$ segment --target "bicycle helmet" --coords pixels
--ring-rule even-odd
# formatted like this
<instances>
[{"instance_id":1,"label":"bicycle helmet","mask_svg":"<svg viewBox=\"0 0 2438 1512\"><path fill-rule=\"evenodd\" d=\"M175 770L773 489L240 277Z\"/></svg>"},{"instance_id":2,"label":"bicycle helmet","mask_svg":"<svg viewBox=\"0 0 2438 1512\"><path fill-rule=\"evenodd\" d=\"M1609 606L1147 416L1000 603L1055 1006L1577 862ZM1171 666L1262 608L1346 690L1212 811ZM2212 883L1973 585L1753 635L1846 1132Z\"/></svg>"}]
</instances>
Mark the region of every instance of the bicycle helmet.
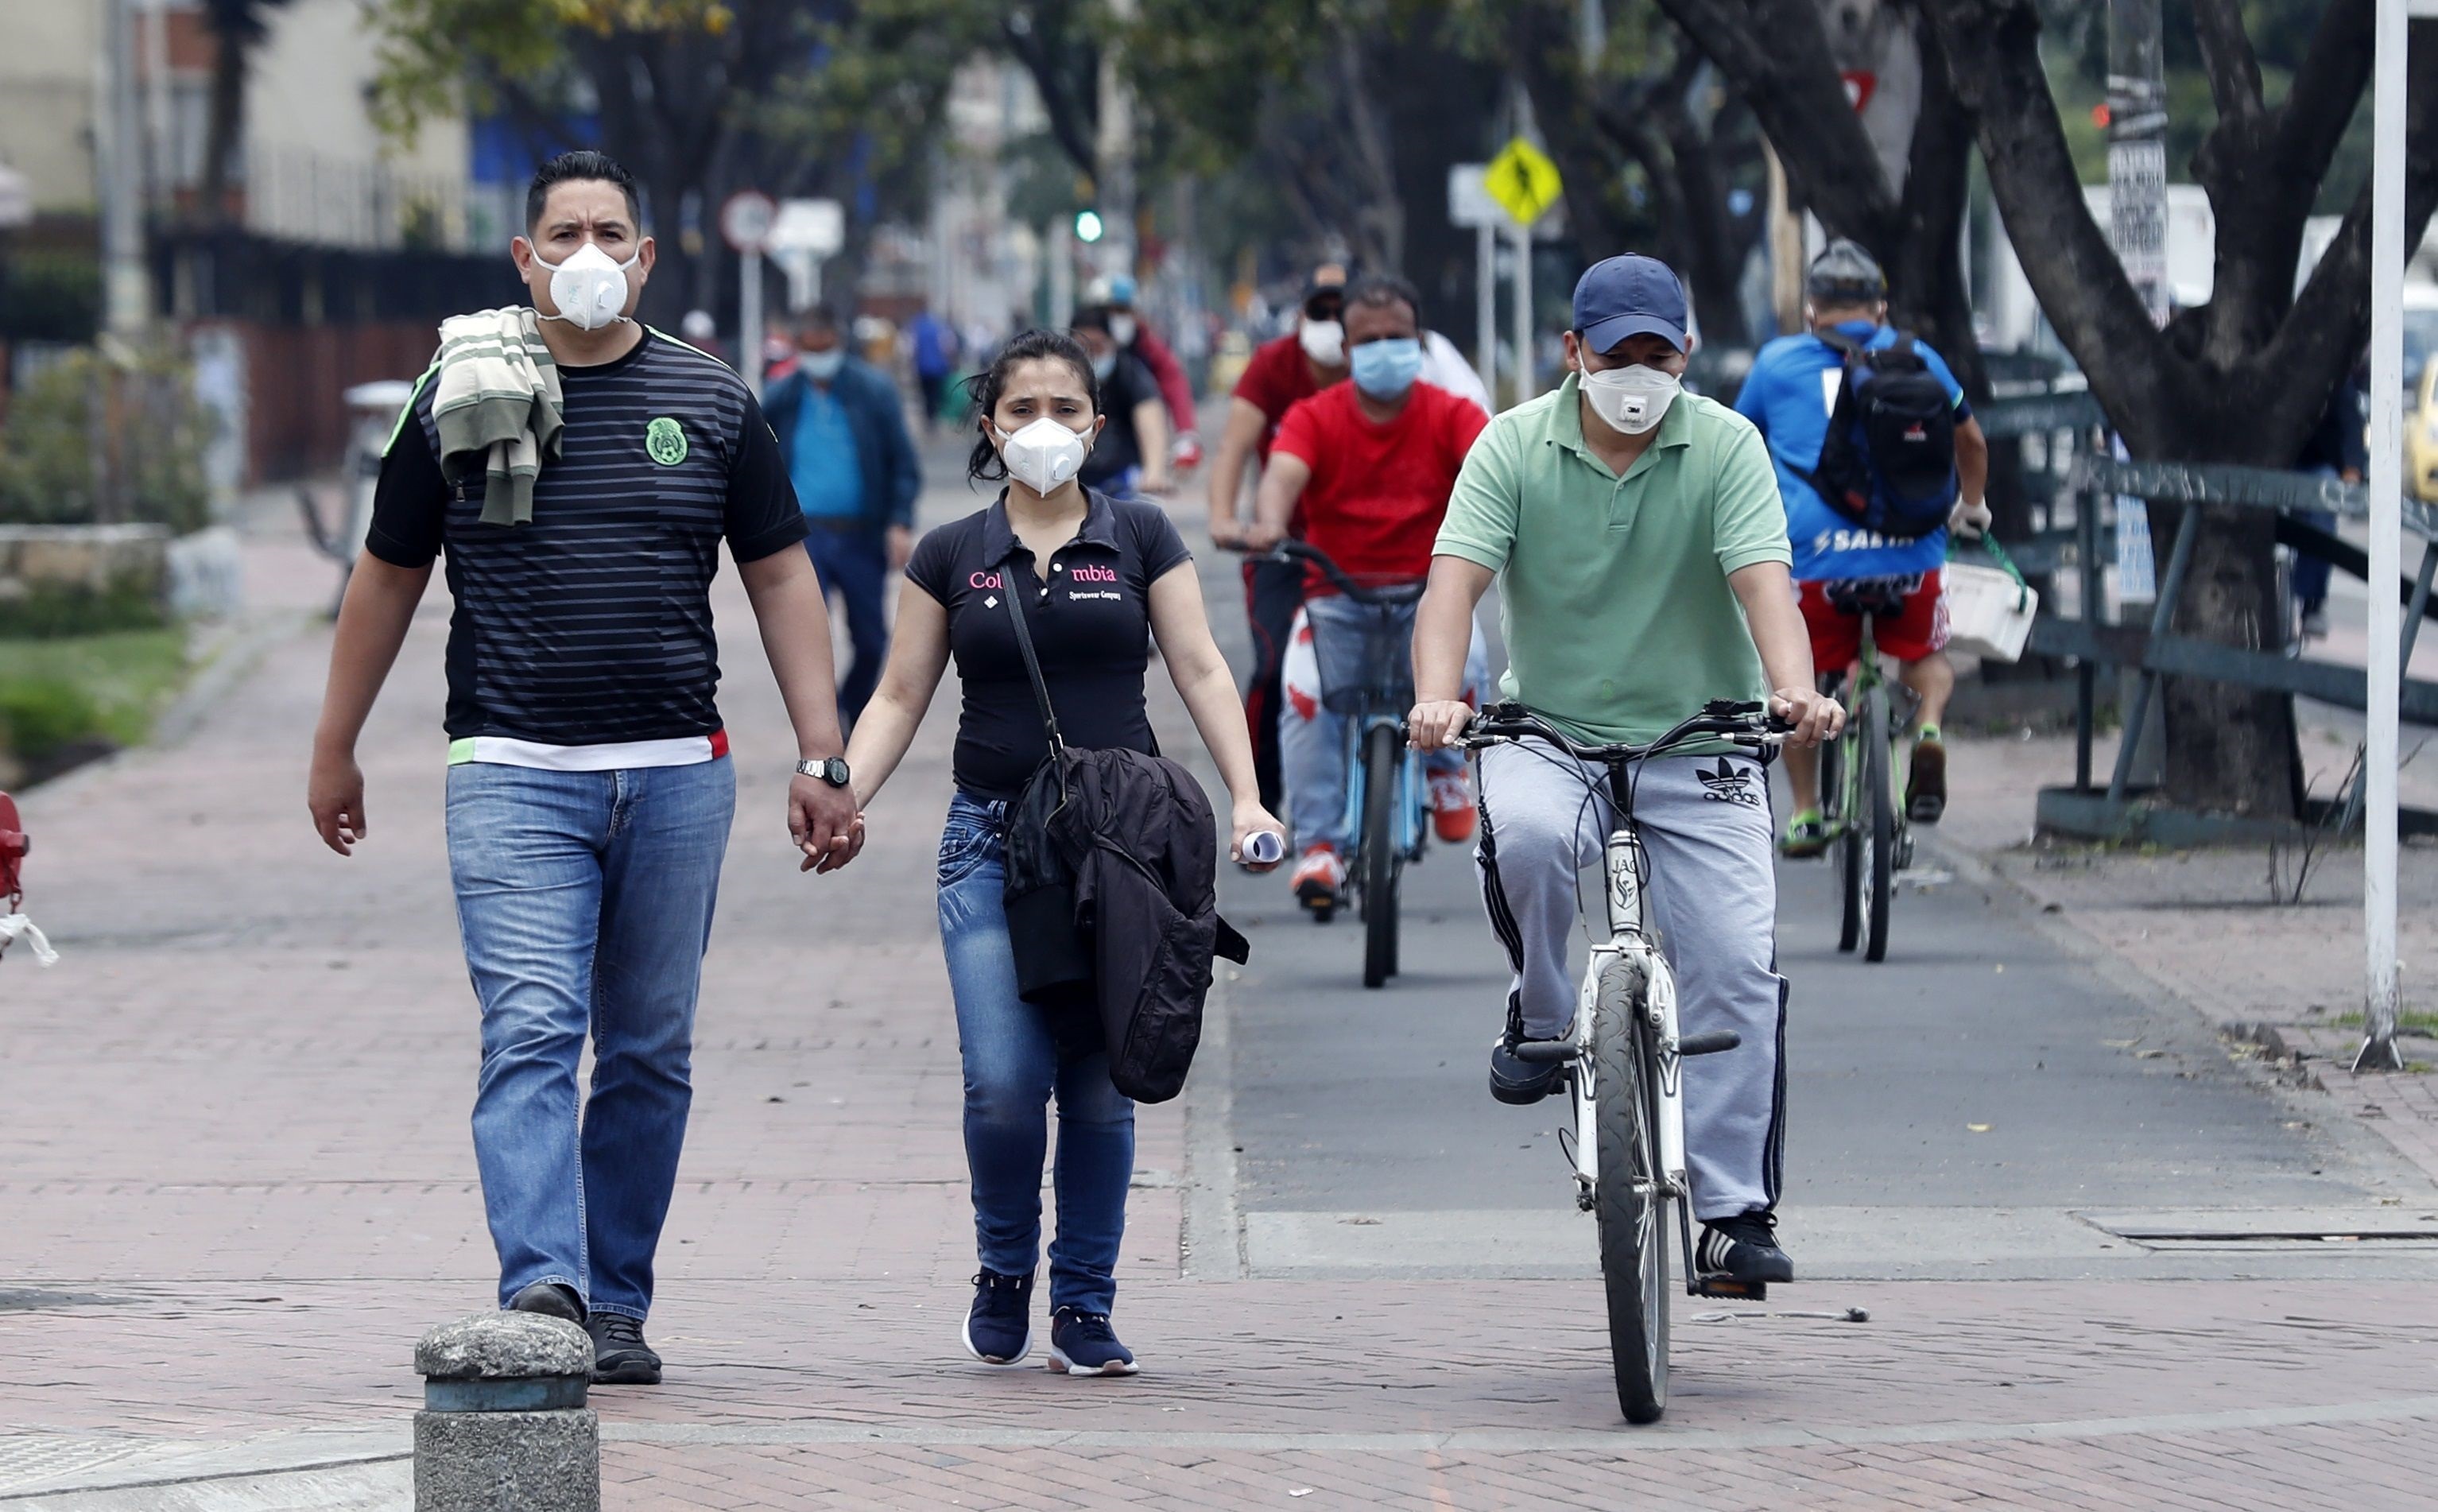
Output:
<instances>
[{"instance_id":1,"label":"bicycle helmet","mask_svg":"<svg viewBox=\"0 0 2438 1512\"><path fill-rule=\"evenodd\" d=\"M1824 252L1811 263L1806 278L1806 292L1813 301L1828 304L1869 304L1884 300L1888 290L1881 266L1859 244L1843 237L1832 240Z\"/></svg>"}]
</instances>

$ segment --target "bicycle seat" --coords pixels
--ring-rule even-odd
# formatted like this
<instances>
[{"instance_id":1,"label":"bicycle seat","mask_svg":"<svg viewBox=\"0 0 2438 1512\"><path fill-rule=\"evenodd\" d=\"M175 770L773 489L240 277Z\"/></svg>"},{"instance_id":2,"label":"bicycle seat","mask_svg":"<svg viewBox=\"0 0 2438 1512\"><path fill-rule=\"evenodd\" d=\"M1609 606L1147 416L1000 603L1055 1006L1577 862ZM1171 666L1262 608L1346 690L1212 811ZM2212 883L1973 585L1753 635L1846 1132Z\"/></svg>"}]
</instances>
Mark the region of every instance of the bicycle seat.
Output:
<instances>
[{"instance_id":1,"label":"bicycle seat","mask_svg":"<svg viewBox=\"0 0 2438 1512\"><path fill-rule=\"evenodd\" d=\"M1843 614L1894 617L1901 613L1906 600L1920 589L1924 580L1922 574L1836 580L1825 584L1824 593L1830 607Z\"/></svg>"}]
</instances>

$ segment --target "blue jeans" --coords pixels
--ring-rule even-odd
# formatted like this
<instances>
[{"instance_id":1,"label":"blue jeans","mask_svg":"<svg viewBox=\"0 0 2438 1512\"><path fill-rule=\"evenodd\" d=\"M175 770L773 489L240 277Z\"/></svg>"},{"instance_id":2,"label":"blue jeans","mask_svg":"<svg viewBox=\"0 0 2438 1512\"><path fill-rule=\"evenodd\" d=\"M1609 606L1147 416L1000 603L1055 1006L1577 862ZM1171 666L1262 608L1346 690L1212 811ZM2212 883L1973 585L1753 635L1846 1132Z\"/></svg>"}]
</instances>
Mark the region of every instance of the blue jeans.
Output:
<instances>
[{"instance_id":1,"label":"blue jeans","mask_svg":"<svg viewBox=\"0 0 2438 1512\"><path fill-rule=\"evenodd\" d=\"M525 1286L546 1279L573 1288L593 1311L645 1318L651 1302L654 1255L670 1199L689 1108L691 1036L698 980L735 800L733 762L723 758L688 765L574 773L481 763L451 765L447 778L447 827L452 879L469 974L482 1010L482 1061L471 1124L489 1226L500 1259L502 1305ZM596 1059L579 1120L577 1069L589 1032Z\"/></svg>"},{"instance_id":2,"label":"blue jeans","mask_svg":"<svg viewBox=\"0 0 2438 1512\"><path fill-rule=\"evenodd\" d=\"M1048 1148L1047 1105L1055 1093L1059 1128L1053 1180L1058 1232L1049 1253L1051 1306L1110 1312L1134 1159L1134 1105L1111 1083L1104 1051L1060 1064L1046 1013L1020 999L1003 902L1005 803L985 803L959 792L950 806L938 857L938 904L940 925L958 1024L964 1080L963 1134L970 1169L980 1264L995 1274L1030 1276L1038 1263L1041 1222L1040 1179Z\"/></svg>"},{"instance_id":3,"label":"blue jeans","mask_svg":"<svg viewBox=\"0 0 2438 1512\"><path fill-rule=\"evenodd\" d=\"M839 531L815 522L804 543L826 594L835 594L843 602L853 659L838 691L839 711L849 723L859 717L874 693L886 661L889 640L889 624L884 607L884 589L888 571L884 539L861 527Z\"/></svg>"},{"instance_id":4,"label":"blue jeans","mask_svg":"<svg viewBox=\"0 0 2438 1512\"><path fill-rule=\"evenodd\" d=\"M1298 850L1325 844L1343 853L1355 840L1349 816L1348 732L1353 717L1322 705L1323 686L1361 677L1363 629L1377 618L1377 611L1335 594L1309 598L1297 617L1281 666L1284 703L1279 714L1281 772L1288 801L1288 818ZM1468 652L1463 696L1478 708L1488 675L1486 646L1476 624ZM1461 776L1466 768L1463 752L1451 748L1426 753L1423 763L1426 777ZM1331 676L1324 677L1322 652L1327 652Z\"/></svg>"}]
</instances>

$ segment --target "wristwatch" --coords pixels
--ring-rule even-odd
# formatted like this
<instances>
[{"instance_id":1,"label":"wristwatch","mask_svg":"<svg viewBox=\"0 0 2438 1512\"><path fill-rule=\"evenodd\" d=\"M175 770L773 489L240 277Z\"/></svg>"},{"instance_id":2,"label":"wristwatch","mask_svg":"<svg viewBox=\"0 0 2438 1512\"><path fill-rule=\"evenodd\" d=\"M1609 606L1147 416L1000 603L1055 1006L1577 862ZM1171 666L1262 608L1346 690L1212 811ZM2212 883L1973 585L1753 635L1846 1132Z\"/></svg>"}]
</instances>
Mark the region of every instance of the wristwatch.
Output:
<instances>
[{"instance_id":1,"label":"wristwatch","mask_svg":"<svg viewBox=\"0 0 2438 1512\"><path fill-rule=\"evenodd\" d=\"M849 765L843 758L836 756L822 759L800 759L795 765L796 774L816 778L837 788L847 788L851 781Z\"/></svg>"}]
</instances>

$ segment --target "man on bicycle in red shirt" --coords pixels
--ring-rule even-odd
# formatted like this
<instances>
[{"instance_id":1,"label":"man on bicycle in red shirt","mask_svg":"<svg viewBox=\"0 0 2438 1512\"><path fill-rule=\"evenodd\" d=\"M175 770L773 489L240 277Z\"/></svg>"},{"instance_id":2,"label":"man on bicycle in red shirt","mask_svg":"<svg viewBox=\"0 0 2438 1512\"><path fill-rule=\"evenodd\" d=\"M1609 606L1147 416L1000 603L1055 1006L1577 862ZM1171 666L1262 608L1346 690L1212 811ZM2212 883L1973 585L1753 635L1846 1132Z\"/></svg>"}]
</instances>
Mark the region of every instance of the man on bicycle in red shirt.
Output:
<instances>
[{"instance_id":1,"label":"man on bicycle in red shirt","mask_svg":"<svg viewBox=\"0 0 2438 1512\"><path fill-rule=\"evenodd\" d=\"M1464 459L1488 419L1477 404L1418 379L1424 360L1417 292L1400 277L1369 275L1347 288L1342 313L1351 378L1293 405L1281 423L1260 485L1249 546L1275 547L1301 504L1305 539L1357 581L1415 581L1427 576L1436 537ZM1305 584L1305 604L1291 631L1283 676L1286 696L1281 714L1281 768L1301 858L1291 881L1298 900L1323 916L1334 908L1345 879L1344 854L1354 837L1347 832L1346 717L1321 702L1322 665L1357 669L1366 617L1380 612L1350 602L1316 569ZM1460 752L1439 751L1428 761L1428 800L1437 835L1450 844L1470 839L1475 820ZM1487 669L1477 626L1469 654L1464 696L1476 702Z\"/></svg>"}]
</instances>

